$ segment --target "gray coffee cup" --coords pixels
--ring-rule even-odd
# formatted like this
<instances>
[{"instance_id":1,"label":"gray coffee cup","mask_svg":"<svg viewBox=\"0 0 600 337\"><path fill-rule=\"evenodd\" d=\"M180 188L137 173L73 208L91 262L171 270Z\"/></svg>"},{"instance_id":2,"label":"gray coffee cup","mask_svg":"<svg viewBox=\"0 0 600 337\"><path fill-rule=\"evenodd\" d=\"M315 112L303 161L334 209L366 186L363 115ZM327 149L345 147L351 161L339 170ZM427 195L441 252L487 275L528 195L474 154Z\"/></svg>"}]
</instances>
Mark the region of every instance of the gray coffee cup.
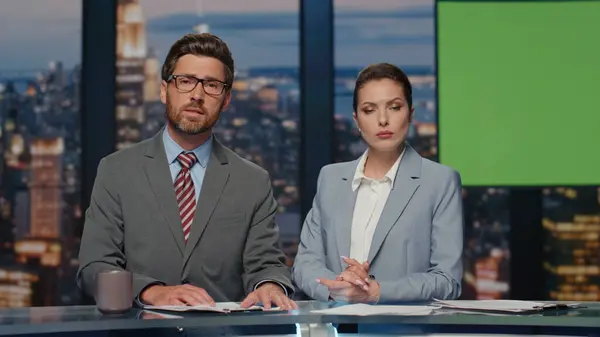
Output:
<instances>
[{"instance_id":1,"label":"gray coffee cup","mask_svg":"<svg viewBox=\"0 0 600 337\"><path fill-rule=\"evenodd\" d=\"M132 308L133 296L133 280L131 272L122 270L114 270L101 272L96 275L96 304L99 311L105 314L120 314L125 313Z\"/></svg>"}]
</instances>

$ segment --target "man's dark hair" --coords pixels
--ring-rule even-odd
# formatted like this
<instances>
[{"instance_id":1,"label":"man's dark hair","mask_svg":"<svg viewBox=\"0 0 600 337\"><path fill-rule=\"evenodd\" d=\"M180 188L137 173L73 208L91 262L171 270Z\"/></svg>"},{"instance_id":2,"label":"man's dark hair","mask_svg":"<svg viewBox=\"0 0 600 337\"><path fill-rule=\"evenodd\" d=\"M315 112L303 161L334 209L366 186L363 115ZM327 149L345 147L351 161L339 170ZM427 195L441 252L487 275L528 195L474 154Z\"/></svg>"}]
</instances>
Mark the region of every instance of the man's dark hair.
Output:
<instances>
[{"instance_id":1,"label":"man's dark hair","mask_svg":"<svg viewBox=\"0 0 600 337\"><path fill-rule=\"evenodd\" d=\"M189 54L200 56L212 57L221 61L225 66L225 81L229 90L234 80L234 61L227 44L218 37L209 33L203 33L201 34L188 34L182 37L172 45L167 55L163 65L161 75L162 79L166 81L173 73L177 61L183 56Z\"/></svg>"},{"instance_id":2,"label":"man's dark hair","mask_svg":"<svg viewBox=\"0 0 600 337\"><path fill-rule=\"evenodd\" d=\"M353 96L353 108L356 113L358 101L358 92L367 83L372 81L384 79L389 79L399 84L403 89L409 107L412 107L412 87L407 75L397 66L387 63L376 63L368 66L362 70L360 72L356 80Z\"/></svg>"}]
</instances>

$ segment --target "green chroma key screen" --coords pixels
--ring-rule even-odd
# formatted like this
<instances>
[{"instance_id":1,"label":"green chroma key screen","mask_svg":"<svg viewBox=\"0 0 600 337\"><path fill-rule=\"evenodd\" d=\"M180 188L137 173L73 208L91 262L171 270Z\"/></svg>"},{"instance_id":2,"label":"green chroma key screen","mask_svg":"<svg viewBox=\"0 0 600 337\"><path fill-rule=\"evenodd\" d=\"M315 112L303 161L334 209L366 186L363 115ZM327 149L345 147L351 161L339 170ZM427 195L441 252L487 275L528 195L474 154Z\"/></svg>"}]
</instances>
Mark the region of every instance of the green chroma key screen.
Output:
<instances>
[{"instance_id":1,"label":"green chroma key screen","mask_svg":"<svg viewBox=\"0 0 600 337\"><path fill-rule=\"evenodd\" d=\"M439 0L437 4L437 35L439 127L439 146L440 162L456 169L461 173L464 185L527 186L554 185L600 185L600 1L449 1Z\"/></svg>"}]
</instances>

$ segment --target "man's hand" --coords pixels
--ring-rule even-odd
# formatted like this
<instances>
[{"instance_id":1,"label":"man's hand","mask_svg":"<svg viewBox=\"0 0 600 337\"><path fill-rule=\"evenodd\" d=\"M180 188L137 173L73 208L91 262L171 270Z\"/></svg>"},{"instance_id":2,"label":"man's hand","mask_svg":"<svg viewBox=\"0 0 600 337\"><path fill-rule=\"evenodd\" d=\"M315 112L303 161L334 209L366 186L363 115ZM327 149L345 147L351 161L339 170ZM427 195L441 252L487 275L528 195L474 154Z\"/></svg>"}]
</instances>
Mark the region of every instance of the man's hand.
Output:
<instances>
[{"instance_id":1,"label":"man's hand","mask_svg":"<svg viewBox=\"0 0 600 337\"><path fill-rule=\"evenodd\" d=\"M270 309L273 305L283 310L293 310L298 308L295 302L287 297L282 287L275 283L268 282L261 285L254 291L247 296L241 304L241 308L247 308L261 303L265 309Z\"/></svg>"},{"instance_id":2,"label":"man's hand","mask_svg":"<svg viewBox=\"0 0 600 337\"><path fill-rule=\"evenodd\" d=\"M365 286L358 286L350 282L342 280L336 280L318 279L317 281L328 288L331 297L337 301L342 301L350 303L375 303L379 302L380 290L379 284L375 281L371 280L365 283Z\"/></svg>"},{"instance_id":3,"label":"man's hand","mask_svg":"<svg viewBox=\"0 0 600 337\"><path fill-rule=\"evenodd\" d=\"M215 302L209 294L204 289L188 284L183 285L173 286L167 286L157 285L151 286L143 291L140 296L140 300L144 303L157 306L168 305L188 305L192 306L197 305L209 305L214 306Z\"/></svg>"}]
</instances>

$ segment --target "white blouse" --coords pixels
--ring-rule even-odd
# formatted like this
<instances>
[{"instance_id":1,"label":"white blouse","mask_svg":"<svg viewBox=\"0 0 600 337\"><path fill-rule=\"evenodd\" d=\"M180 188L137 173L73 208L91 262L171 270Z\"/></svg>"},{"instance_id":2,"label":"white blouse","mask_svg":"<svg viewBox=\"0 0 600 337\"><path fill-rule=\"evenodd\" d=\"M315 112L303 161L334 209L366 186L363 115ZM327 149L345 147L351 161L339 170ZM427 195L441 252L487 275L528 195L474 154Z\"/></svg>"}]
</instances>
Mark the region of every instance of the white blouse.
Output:
<instances>
[{"instance_id":1,"label":"white blouse","mask_svg":"<svg viewBox=\"0 0 600 337\"><path fill-rule=\"evenodd\" d=\"M352 183L352 191L358 190L353 214L351 235L350 258L356 259L360 263L367 261L373 236L383 210L390 192L394 187L394 182L399 165L404 153L402 152L394 164L382 179L377 180L364 176L364 168L369 151L365 151L358 163L357 168Z\"/></svg>"}]
</instances>

